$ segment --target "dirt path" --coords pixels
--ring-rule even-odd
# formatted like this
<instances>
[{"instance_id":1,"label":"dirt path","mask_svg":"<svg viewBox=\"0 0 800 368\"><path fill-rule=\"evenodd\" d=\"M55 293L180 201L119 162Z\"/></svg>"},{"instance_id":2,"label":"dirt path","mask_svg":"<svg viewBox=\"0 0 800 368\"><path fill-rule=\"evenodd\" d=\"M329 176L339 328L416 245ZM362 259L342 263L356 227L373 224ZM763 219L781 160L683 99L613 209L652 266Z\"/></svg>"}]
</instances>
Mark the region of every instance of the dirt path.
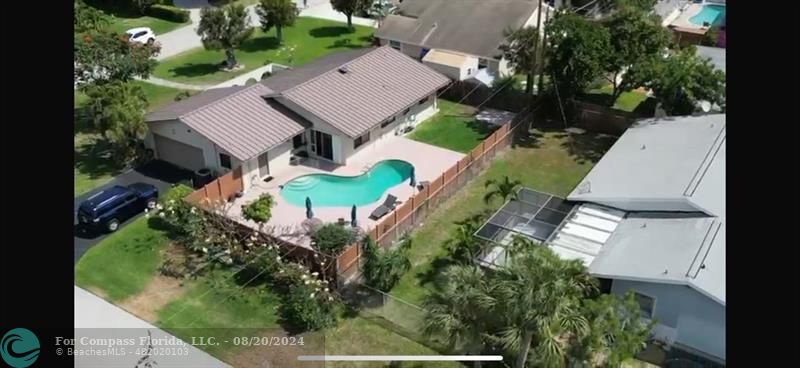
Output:
<instances>
[{"instance_id":1,"label":"dirt path","mask_svg":"<svg viewBox=\"0 0 800 368\"><path fill-rule=\"evenodd\" d=\"M154 323L158 318L158 311L171 301L181 297L186 290L180 284L180 280L174 278L161 275L155 275L148 285L146 285L143 291L124 300L118 303L120 307L137 316L149 322Z\"/></svg>"}]
</instances>

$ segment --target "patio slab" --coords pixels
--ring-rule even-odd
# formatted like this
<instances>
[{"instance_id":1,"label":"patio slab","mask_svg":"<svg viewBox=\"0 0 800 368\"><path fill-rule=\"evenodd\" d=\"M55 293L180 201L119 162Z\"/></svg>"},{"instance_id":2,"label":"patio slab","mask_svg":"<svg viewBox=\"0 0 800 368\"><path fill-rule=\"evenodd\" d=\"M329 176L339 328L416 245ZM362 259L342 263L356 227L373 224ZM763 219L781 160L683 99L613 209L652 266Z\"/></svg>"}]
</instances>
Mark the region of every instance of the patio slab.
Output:
<instances>
[{"instance_id":1,"label":"patio slab","mask_svg":"<svg viewBox=\"0 0 800 368\"><path fill-rule=\"evenodd\" d=\"M241 214L241 206L254 200L264 193L272 194L275 204L272 210L272 218L265 227L266 231L281 239L299 246L310 248L310 240L302 224L305 219L305 207L291 204L284 200L280 194L280 186L299 176L316 173L325 173L346 176L359 175L367 171L375 164L383 160L394 159L404 160L414 165L417 182L428 181L435 179L465 156L461 153L419 142L400 136L390 136L383 139L351 156L345 165L336 165L314 160L302 165L292 166L277 175L269 182L258 181L240 198L235 200L227 212L227 216L258 230L258 225L243 218ZM375 226L376 222L367 217L390 193L398 198L398 206L406 201L415 193L416 189L411 187L407 180L386 191L377 202L357 207L357 225L365 231ZM344 207L313 207L314 216L326 223L336 222L340 217L349 223L351 206Z\"/></svg>"}]
</instances>

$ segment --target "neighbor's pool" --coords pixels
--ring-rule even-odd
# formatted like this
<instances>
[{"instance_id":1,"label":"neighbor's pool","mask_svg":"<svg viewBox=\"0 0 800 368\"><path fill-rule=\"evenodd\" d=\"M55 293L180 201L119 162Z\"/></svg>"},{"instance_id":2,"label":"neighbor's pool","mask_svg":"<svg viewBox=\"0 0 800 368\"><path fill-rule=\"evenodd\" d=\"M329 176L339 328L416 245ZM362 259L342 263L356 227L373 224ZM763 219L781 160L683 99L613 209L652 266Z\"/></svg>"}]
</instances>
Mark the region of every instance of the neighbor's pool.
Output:
<instances>
[{"instance_id":1,"label":"neighbor's pool","mask_svg":"<svg viewBox=\"0 0 800 368\"><path fill-rule=\"evenodd\" d=\"M306 196L312 200L312 207L348 207L354 205L359 206L369 204L378 201L386 190L409 179L413 167L410 163L400 160L384 160L376 164L366 173L356 176L342 176L326 174L311 174L298 177L286 183L280 193L283 198L292 205L304 207Z\"/></svg>"},{"instance_id":2,"label":"neighbor's pool","mask_svg":"<svg viewBox=\"0 0 800 368\"><path fill-rule=\"evenodd\" d=\"M716 26L720 24L723 20L725 18L726 6L722 5L703 5L701 11L697 14L689 19L690 22L696 25L701 26L706 22L712 26Z\"/></svg>"}]
</instances>

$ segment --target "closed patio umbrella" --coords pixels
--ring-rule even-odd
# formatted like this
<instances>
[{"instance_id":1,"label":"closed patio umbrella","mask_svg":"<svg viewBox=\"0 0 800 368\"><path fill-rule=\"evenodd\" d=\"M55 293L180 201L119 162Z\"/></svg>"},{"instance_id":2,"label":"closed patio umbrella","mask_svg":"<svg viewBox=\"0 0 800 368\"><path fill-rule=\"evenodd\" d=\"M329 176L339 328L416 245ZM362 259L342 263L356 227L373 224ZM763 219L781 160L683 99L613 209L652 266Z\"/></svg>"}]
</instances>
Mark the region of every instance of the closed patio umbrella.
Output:
<instances>
[{"instance_id":1,"label":"closed patio umbrella","mask_svg":"<svg viewBox=\"0 0 800 368\"><path fill-rule=\"evenodd\" d=\"M413 166L411 167L409 183L411 187L416 187L415 169Z\"/></svg>"},{"instance_id":2,"label":"closed patio umbrella","mask_svg":"<svg viewBox=\"0 0 800 368\"><path fill-rule=\"evenodd\" d=\"M357 225L357 210L356 205L353 205L351 209L351 225L352 227L356 227Z\"/></svg>"},{"instance_id":3,"label":"closed patio umbrella","mask_svg":"<svg viewBox=\"0 0 800 368\"><path fill-rule=\"evenodd\" d=\"M313 218L314 215L312 209L312 203L310 197L306 197L305 203L306 209L306 215L307 219L309 219Z\"/></svg>"}]
</instances>

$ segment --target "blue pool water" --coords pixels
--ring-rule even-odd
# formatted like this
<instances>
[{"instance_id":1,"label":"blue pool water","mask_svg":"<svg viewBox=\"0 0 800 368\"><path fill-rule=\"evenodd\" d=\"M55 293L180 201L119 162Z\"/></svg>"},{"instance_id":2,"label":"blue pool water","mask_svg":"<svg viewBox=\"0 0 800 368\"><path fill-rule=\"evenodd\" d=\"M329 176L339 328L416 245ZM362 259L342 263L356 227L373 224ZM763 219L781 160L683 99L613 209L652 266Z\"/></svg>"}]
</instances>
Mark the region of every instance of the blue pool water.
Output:
<instances>
[{"instance_id":1,"label":"blue pool water","mask_svg":"<svg viewBox=\"0 0 800 368\"><path fill-rule=\"evenodd\" d=\"M298 177L286 183L280 193L283 198L292 205L304 207L306 196L311 199L313 207L348 207L354 205L360 206L378 201L386 190L409 179L413 167L410 163L400 160L385 160L376 164L366 173L356 176L342 176L326 174L311 174Z\"/></svg>"},{"instance_id":2,"label":"blue pool water","mask_svg":"<svg viewBox=\"0 0 800 368\"><path fill-rule=\"evenodd\" d=\"M726 6L718 5L703 5L701 10L698 14L694 16L689 19L690 22L696 25L701 26L706 22L712 26L716 26L720 24L723 20L725 18Z\"/></svg>"}]
</instances>

